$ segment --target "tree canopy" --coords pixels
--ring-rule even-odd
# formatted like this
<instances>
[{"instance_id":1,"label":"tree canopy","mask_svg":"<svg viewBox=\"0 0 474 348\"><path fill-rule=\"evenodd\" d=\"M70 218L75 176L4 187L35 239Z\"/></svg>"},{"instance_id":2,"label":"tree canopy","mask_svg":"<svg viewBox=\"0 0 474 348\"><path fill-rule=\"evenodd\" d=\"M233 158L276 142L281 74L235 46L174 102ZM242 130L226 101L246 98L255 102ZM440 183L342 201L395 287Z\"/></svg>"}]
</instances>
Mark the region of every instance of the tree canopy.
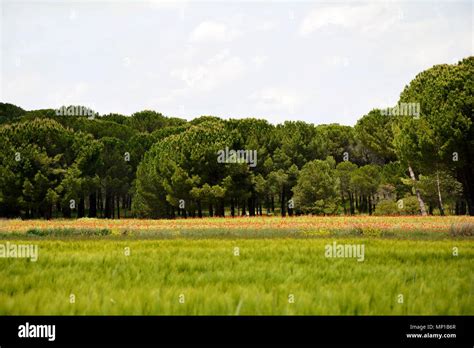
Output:
<instances>
[{"instance_id":1,"label":"tree canopy","mask_svg":"<svg viewBox=\"0 0 474 348\"><path fill-rule=\"evenodd\" d=\"M12 104L0 103L0 216L30 218L87 217L119 218L123 217L182 218L207 216L325 214L474 214L474 157L473 111L474 57L469 57L453 65L437 65L417 75L402 91L397 105L388 113L380 109L373 109L361 117L354 127L336 124L315 125L300 121L288 121L277 125L255 118L225 120L207 115L188 121L147 110L128 115L113 114L101 115L83 106L78 105L54 109L26 110ZM406 105L415 105L417 112L412 114L403 112ZM91 113L76 114L76 110L86 110Z\"/></svg>"}]
</instances>

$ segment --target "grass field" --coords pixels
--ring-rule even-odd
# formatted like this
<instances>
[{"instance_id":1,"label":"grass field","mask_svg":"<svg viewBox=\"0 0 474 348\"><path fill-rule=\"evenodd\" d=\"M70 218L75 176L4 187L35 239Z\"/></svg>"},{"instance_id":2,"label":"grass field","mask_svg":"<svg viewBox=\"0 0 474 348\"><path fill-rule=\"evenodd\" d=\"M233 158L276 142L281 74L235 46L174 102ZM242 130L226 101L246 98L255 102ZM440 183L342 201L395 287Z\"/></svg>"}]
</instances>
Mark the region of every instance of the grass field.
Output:
<instances>
[{"instance_id":1,"label":"grass field","mask_svg":"<svg viewBox=\"0 0 474 348\"><path fill-rule=\"evenodd\" d=\"M0 258L0 315L84 315L137 315L141 314L172 315L274 315L384 315L388 314L439 315L474 315L474 239L470 235L454 235L456 225L474 223L474 219L466 217L387 217L327 218L313 217L280 219L276 218L253 218L186 220L116 220L36 221L0 220L0 243L33 244L38 246L39 254L36 262L20 258ZM326 257L326 246L335 242L339 245L364 245L365 254L362 263L352 257Z\"/></svg>"}]
</instances>

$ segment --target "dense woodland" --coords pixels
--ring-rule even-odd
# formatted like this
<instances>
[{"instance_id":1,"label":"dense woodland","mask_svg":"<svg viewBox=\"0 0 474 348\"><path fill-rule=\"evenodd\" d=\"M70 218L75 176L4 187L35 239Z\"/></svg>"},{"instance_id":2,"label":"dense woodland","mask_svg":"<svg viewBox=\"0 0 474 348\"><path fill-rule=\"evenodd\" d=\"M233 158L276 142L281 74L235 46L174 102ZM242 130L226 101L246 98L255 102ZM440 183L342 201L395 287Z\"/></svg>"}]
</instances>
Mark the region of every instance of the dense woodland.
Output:
<instances>
[{"instance_id":1,"label":"dense woodland","mask_svg":"<svg viewBox=\"0 0 474 348\"><path fill-rule=\"evenodd\" d=\"M474 214L473 121L474 57L469 57L456 64L435 66L417 75L401 93L399 103L420 103L420 116L391 114L375 109L362 116L354 127L335 124L318 125L291 121L276 125L254 118L224 120L211 116L203 116L190 121L164 116L158 112L146 110L129 116L116 114L85 116L76 114L85 107L79 106L62 108L76 111L58 116L57 109L25 110L9 103L0 103L0 216L28 218L85 217L117 218L130 217L166 218L207 216L329 214ZM250 166L246 163L218 163L217 152L226 148L232 149L257 150L257 166Z\"/></svg>"}]
</instances>

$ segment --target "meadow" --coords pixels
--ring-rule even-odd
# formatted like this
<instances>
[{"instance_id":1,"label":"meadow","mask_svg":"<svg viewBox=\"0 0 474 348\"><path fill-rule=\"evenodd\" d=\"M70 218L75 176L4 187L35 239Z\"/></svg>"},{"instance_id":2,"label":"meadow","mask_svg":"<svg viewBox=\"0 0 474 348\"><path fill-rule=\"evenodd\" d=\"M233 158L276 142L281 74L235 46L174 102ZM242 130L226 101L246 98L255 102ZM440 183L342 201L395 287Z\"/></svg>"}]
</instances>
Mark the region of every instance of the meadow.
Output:
<instances>
[{"instance_id":1,"label":"meadow","mask_svg":"<svg viewBox=\"0 0 474 348\"><path fill-rule=\"evenodd\" d=\"M469 229L457 228L461 226L472 226L474 219L466 217L364 217L224 218L173 220L105 220L93 219L45 221L41 220L0 220L0 243L38 244L39 256L36 262L19 258L0 258L0 315L474 315L474 241ZM363 263L351 257L328 258L325 253L326 245L339 244L364 245L365 255Z\"/></svg>"}]
</instances>

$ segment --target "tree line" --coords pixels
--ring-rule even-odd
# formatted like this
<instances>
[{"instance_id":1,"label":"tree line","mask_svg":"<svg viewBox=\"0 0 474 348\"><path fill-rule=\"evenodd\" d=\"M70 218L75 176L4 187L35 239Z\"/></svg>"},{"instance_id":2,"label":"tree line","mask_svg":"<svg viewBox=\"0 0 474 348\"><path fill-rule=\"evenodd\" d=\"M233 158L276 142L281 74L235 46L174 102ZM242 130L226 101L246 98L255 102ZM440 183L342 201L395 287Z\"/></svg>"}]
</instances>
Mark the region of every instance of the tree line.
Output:
<instances>
[{"instance_id":1,"label":"tree line","mask_svg":"<svg viewBox=\"0 0 474 348\"><path fill-rule=\"evenodd\" d=\"M329 214L467 214L474 215L473 106L474 57L468 57L456 64L437 65L417 75L402 91L397 105L389 110L373 109L359 119L354 127L335 124L316 125L299 121L290 121L275 125L264 120L252 118L224 120L214 116L204 116L188 121L147 110L130 115L89 113L91 109L76 105L56 109L26 110L8 103L0 103L0 216L12 218L97 217L110 218L133 217L163 218L207 216ZM244 160L218 161L218 155L226 148L238 153L251 150L257 160L251 165ZM403 105L417 105L415 115L402 111Z\"/></svg>"}]
</instances>

